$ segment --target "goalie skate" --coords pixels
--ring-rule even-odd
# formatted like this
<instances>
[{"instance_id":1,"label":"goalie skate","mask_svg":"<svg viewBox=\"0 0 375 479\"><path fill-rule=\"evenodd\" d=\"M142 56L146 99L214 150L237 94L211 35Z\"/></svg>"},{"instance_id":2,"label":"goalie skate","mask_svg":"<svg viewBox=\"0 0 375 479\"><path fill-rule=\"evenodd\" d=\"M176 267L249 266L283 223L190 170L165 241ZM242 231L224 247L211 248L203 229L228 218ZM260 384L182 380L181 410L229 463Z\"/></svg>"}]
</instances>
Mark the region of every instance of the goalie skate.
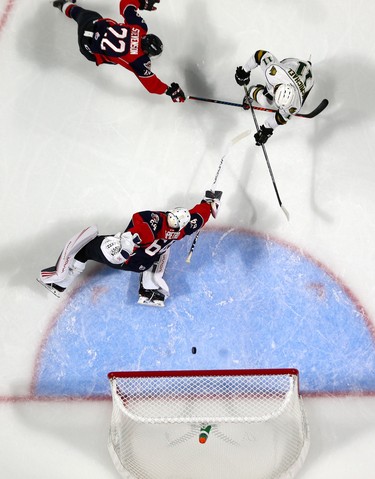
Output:
<instances>
[{"instance_id":1,"label":"goalie skate","mask_svg":"<svg viewBox=\"0 0 375 479\"><path fill-rule=\"evenodd\" d=\"M40 284L58 298L60 298L60 295L61 291L57 290L53 284L48 284L44 283L41 279L37 278L36 279L39 284Z\"/></svg>"},{"instance_id":2,"label":"goalie skate","mask_svg":"<svg viewBox=\"0 0 375 479\"><path fill-rule=\"evenodd\" d=\"M159 291L157 290L148 290L141 287L140 287L139 291L139 295L138 304L141 304L149 306L160 307L164 307L165 297L166 296Z\"/></svg>"}]
</instances>

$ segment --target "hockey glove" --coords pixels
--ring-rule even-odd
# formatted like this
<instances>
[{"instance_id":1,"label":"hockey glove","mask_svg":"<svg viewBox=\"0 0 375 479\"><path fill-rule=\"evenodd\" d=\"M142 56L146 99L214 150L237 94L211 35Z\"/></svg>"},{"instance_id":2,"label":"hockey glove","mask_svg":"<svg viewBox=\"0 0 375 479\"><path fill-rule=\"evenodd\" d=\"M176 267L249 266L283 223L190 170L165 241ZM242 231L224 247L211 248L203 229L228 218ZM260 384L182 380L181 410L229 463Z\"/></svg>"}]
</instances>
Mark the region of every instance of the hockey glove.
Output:
<instances>
[{"instance_id":1,"label":"hockey glove","mask_svg":"<svg viewBox=\"0 0 375 479\"><path fill-rule=\"evenodd\" d=\"M166 90L166 94L171 97L172 101L175 102L184 102L186 98L184 93L178 84L173 82L170 87Z\"/></svg>"},{"instance_id":2,"label":"hockey glove","mask_svg":"<svg viewBox=\"0 0 375 479\"><path fill-rule=\"evenodd\" d=\"M56 0L52 2L53 7L57 8L61 11L63 10L63 6L67 3L68 3L68 0ZM76 3L76 0L69 0L71 4L72 3Z\"/></svg>"},{"instance_id":3,"label":"hockey glove","mask_svg":"<svg viewBox=\"0 0 375 479\"><path fill-rule=\"evenodd\" d=\"M102 252L104 256L110 263L115 264L120 264L124 263L124 257L120 254L121 248L121 242L120 238L122 233L118 233L113 236L106 236L103 240L100 246Z\"/></svg>"},{"instance_id":4,"label":"hockey glove","mask_svg":"<svg viewBox=\"0 0 375 479\"><path fill-rule=\"evenodd\" d=\"M222 195L222 191L217 191L207 190L205 193L204 201L209 204L210 204L211 208L211 213L214 218L216 218L218 213L218 211L220 204Z\"/></svg>"},{"instance_id":5,"label":"hockey glove","mask_svg":"<svg viewBox=\"0 0 375 479\"><path fill-rule=\"evenodd\" d=\"M138 234L134 234L134 236L131 232L127 231L129 232L122 233L120 238L121 242L121 249L120 253L126 261L133 253L136 248L139 244L140 242L140 238Z\"/></svg>"},{"instance_id":6,"label":"hockey glove","mask_svg":"<svg viewBox=\"0 0 375 479\"><path fill-rule=\"evenodd\" d=\"M263 125L261 125L258 132L254 135L255 141L257 146L260 146L266 143L269 137L270 138L271 137L273 133L273 129L271 128L267 128Z\"/></svg>"},{"instance_id":7,"label":"hockey glove","mask_svg":"<svg viewBox=\"0 0 375 479\"><path fill-rule=\"evenodd\" d=\"M235 79L238 85L243 86L248 84L250 80L250 71L248 72L245 71L242 66L240 66L236 68Z\"/></svg>"},{"instance_id":8,"label":"hockey glove","mask_svg":"<svg viewBox=\"0 0 375 479\"><path fill-rule=\"evenodd\" d=\"M149 10L149 11L158 9L154 6L156 2L157 3L160 3L160 0L140 0L140 5L139 9L142 10Z\"/></svg>"}]
</instances>

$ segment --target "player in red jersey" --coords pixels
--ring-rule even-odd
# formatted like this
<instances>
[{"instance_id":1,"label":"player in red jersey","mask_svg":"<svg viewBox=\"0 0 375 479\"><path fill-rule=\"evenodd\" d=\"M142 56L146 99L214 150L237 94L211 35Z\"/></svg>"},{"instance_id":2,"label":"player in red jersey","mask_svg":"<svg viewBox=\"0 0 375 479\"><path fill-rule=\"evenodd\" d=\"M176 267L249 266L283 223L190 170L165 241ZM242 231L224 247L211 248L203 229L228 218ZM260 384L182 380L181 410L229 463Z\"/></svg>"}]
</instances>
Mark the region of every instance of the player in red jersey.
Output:
<instances>
[{"instance_id":1,"label":"player in red jersey","mask_svg":"<svg viewBox=\"0 0 375 479\"><path fill-rule=\"evenodd\" d=\"M151 70L151 57L157 57L162 53L163 45L161 41L156 35L148 34L148 28L144 20L140 16L137 10L156 10L155 4L161 0L121 0L119 5L120 13L124 19L124 23L118 23L112 19L104 18L97 12L85 9L75 4L77 0L55 0L52 5L61 10L67 17L75 20L78 25L78 42L81 53L89 60L95 62L97 66L104 63L111 64L118 64L133 72L148 91L155 94L166 94L171 97L173 102L184 102L186 98L184 93L178 84L174 82L169 86L160 80Z\"/></svg>"},{"instance_id":2,"label":"player in red jersey","mask_svg":"<svg viewBox=\"0 0 375 479\"><path fill-rule=\"evenodd\" d=\"M194 233L204 226L211 214L216 217L221 197L221 192L208 190L202 202L191 209L177 208L165 212L159 211L144 211L135 213L125 231L109 236L98 236L97 228L93 226L85 229L69 240L61 254L55 266L41 270L39 281L56 295L65 290L84 269L87 261L92 260L109 266L116 269L141 273L141 278L138 303L163 306L165 298L169 297L169 289L163 278L169 254L169 249L174 242Z\"/></svg>"}]
</instances>

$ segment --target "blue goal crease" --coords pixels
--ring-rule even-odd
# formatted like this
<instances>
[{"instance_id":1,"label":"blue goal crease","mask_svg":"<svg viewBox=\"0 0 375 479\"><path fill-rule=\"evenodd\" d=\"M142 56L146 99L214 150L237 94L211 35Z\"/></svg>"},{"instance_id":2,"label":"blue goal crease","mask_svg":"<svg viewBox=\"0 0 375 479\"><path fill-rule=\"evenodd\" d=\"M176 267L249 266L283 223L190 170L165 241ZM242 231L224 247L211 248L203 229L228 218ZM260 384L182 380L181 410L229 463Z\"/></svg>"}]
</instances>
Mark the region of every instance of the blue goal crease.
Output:
<instances>
[{"instance_id":1,"label":"blue goal crease","mask_svg":"<svg viewBox=\"0 0 375 479\"><path fill-rule=\"evenodd\" d=\"M295 249L258 235L233 231L227 234L209 231L201 235L190 265L185 263L188 247L187 241L174 243L165 277L172 293L164 308L145 307L136 303L138 292L138 274L102 268L72 296L46 341L40 360L35 390L36 395L86 397L110 394L107 372L117 370L162 370L272 368L297 368L300 373L300 390L315 394L333 393L375 392L375 352L374 339L363 312L348 294L348 290L310 258L304 256ZM196 347L196 354L191 354L192 347Z\"/></svg>"}]
</instances>

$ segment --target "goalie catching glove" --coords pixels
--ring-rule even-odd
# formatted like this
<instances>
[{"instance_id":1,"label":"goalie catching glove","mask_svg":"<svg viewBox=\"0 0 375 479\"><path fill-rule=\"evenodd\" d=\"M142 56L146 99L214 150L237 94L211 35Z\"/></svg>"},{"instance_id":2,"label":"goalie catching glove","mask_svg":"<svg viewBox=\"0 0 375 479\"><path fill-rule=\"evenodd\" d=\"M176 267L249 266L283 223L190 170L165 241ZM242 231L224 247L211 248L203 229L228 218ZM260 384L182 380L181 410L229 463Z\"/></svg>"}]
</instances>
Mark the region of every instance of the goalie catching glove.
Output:
<instances>
[{"instance_id":1,"label":"goalie catching glove","mask_svg":"<svg viewBox=\"0 0 375 479\"><path fill-rule=\"evenodd\" d=\"M211 213L214 218L216 218L218 213L219 208L222 195L222 191L216 191L208 190L205 192L205 196L203 200L211 206Z\"/></svg>"},{"instance_id":2,"label":"goalie catching glove","mask_svg":"<svg viewBox=\"0 0 375 479\"><path fill-rule=\"evenodd\" d=\"M113 264L121 264L128 260L140 243L141 242L140 238L138 234L134 234L134 235L129 232L123 233L118 233L114 236L109 236L105 237L101 244L101 249L106 259Z\"/></svg>"},{"instance_id":3,"label":"goalie catching glove","mask_svg":"<svg viewBox=\"0 0 375 479\"><path fill-rule=\"evenodd\" d=\"M121 234L120 238L121 242L121 249L120 253L126 261L134 251L137 248L141 241L139 235L137 234L133 234L129 232L126 232Z\"/></svg>"}]
</instances>

